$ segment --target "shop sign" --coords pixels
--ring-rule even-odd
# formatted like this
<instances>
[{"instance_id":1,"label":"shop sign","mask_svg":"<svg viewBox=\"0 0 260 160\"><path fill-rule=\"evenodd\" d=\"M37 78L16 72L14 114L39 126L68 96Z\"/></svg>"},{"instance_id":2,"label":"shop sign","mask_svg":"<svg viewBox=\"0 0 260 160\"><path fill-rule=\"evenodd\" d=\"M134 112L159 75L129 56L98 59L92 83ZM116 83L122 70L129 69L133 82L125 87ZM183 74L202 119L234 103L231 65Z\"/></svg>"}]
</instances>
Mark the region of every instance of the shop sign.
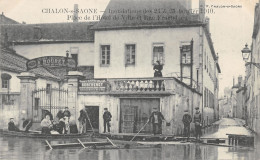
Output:
<instances>
[{"instance_id":1,"label":"shop sign","mask_svg":"<svg viewBox=\"0 0 260 160\"><path fill-rule=\"evenodd\" d=\"M106 91L107 81L104 79L93 79L89 80L80 80L79 83L79 92L104 92Z\"/></svg>"},{"instance_id":2,"label":"shop sign","mask_svg":"<svg viewBox=\"0 0 260 160\"><path fill-rule=\"evenodd\" d=\"M27 70L30 70L35 68L44 67L65 67L74 68L76 67L76 63L74 59L60 56L48 56L44 57L41 57L37 58L27 61L26 66L27 66Z\"/></svg>"}]
</instances>

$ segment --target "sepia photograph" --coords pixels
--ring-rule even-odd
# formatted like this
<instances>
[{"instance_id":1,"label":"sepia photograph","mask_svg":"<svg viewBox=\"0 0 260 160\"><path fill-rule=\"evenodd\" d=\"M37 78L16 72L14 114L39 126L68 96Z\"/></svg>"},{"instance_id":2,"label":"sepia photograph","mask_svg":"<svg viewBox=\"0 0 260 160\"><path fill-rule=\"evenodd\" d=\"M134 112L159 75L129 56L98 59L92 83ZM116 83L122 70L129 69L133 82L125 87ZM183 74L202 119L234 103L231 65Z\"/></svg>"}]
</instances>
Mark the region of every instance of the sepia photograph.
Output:
<instances>
[{"instance_id":1,"label":"sepia photograph","mask_svg":"<svg viewBox=\"0 0 260 160\"><path fill-rule=\"evenodd\" d=\"M0 0L0 160L83 160L87 159L96 160L260 160L260 7L260 0Z\"/></svg>"}]
</instances>

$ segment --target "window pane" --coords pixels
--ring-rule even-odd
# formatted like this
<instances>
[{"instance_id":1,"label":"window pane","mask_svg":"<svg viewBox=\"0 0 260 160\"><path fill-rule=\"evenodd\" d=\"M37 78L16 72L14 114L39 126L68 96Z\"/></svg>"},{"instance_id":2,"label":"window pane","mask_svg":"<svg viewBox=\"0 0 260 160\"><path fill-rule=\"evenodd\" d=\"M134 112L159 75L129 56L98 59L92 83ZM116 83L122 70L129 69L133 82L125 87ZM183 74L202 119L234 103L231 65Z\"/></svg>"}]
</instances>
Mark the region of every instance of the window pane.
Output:
<instances>
[{"instance_id":1,"label":"window pane","mask_svg":"<svg viewBox=\"0 0 260 160\"><path fill-rule=\"evenodd\" d=\"M135 62L135 45L126 45L126 64L134 64Z\"/></svg>"}]
</instances>

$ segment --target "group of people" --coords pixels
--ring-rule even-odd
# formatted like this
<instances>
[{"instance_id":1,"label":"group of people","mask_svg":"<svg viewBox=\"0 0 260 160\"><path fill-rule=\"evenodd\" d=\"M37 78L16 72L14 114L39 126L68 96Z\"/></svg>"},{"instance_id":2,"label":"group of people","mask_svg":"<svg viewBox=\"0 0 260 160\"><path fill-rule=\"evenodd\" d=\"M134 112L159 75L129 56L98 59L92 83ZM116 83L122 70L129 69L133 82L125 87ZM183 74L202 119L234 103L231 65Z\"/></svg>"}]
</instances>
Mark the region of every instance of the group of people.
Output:
<instances>
[{"instance_id":1,"label":"group of people","mask_svg":"<svg viewBox=\"0 0 260 160\"><path fill-rule=\"evenodd\" d=\"M53 115L48 111L45 111L44 117L41 122L42 132L42 134L59 134L78 133L78 131L76 123L73 117L71 117L71 114L67 107L66 106L64 111L60 110L57 114L55 118L56 119L53 119Z\"/></svg>"},{"instance_id":2,"label":"group of people","mask_svg":"<svg viewBox=\"0 0 260 160\"><path fill-rule=\"evenodd\" d=\"M89 122L93 130L86 108L81 110L80 111L80 115L78 119L79 123L79 130L75 121L67 107L66 107L64 111L59 111L56 116L56 120L54 120L52 114L47 110L41 122L42 134L58 134L79 133L83 134L87 132L87 122ZM147 125L150 121L152 123L153 133L154 135L158 134L162 134L162 123L165 119L162 113L161 113L156 106L153 111L147 121ZM193 120L195 127L195 133L196 139L200 139L202 126L202 116L199 110L199 107L195 107L196 111L194 115ZM182 120L184 127L184 136L187 137L188 142L190 135L190 125L192 121L192 117L189 113L188 110L184 110L184 114ZM104 108L103 120L104 128L104 133L109 132L111 126L110 122L112 117L111 113L109 112L107 108ZM10 122L8 124L8 131L20 131L18 127L15 126L14 122L14 118L10 118ZM27 119L23 121L23 130L27 132L32 125L32 120Z\"/></svg>"},{"instance_id":3,"label":"group of people","mask_svg":"<svg viewBox=\"0 0 260 160\"><path fill-rule=\"evenodd\" d=\"M15 132L23 131L28 132L32 125L32 120L28 119L23 119L22 128L23 129L18 129L20 128L16 126L14 122L14 118L10 118L10 120L8 124L8 130L11 131L17 131Z\"/></svg>"},{"instance_id":4,"label":"group of people","mask_svg":"<svg viewBox=\"0 0 260 160\"><path fill-rule=\"evenodd\" d=\"M153 111L147 122L147 123L150 122L152 123L153 130L153 134L155 135L158 134L162 134L162 122L166 120L165 119L161 112L158 111L158 108L153 108ZM202 135L201 128L202 130L202 116L199 110L199 107L195 107L196 111L194 115L193 120L195 127L195 135L197 140L199 140L201 135ZM188 112L188 110L184 110L184 112L185 112L183 116L182 121L184 125L184 136L187 137L187 141L189 140L190 134L190 125L192 121L192 117Z\"/></svg>"},{"instance_id":5,"label":"group of people","mask_svg":"<svg viewBox=\"0 0 260 160\"><path fill-rule=\"evenodd\" d=\"M59 111L56 116L57 120L55 121L53 121L52 114L48 111L46 112L45 117L41 122L42 132L44 134L55 134L55 132L58 134L73 134L77 133L84 134L87 132L87 123L88 123L92 126L87 110L85 109L80 110L80 114L78 119L79 123L79 130L74 119L71 115L70 111L68 109L66 106L65 111ZM110 123L112 116L110 112L105 107L103 116L104 122L104 134L106 131L110 132Z\"/></svg>"},{"instance_id":6,"label":"group of people","mask_svg":"<svg viewBox=\"0 0 260 160\"><path fill-rule=\"evenodd\" d=\"M200 140L201 134L202 136L202 130L201 132L202 126L202 116L199 110L199 107L195 107L196 111L193 117L193 121L195 126L195 136L197 140ZM188 110L184 110L185 114L184 113L182 121L184 125L184 136L187 137L187 141L189 141L190 133L190 125L192 121L192 117L191 116L188 112Z\"/></svg>"},{"instance_id":7,"label":"group of people","mask_svg":"<svg viewBox=\"0 0 260 160\"><path fill-rule=\"evenodd\" d=\"M87 129L86 126L87 128L87 123L88 121L92 128L92 125L89 118L88 113L86 109L87 108L80 110L80 115L78 119L79 123L79 133L86 133ZM109 112L107 108L104 108L103 118L104 122L104 134L106 131L110 132L110 128L111 126L110 122L112 117L111 113Z\"/></svg>"}]
</instances>

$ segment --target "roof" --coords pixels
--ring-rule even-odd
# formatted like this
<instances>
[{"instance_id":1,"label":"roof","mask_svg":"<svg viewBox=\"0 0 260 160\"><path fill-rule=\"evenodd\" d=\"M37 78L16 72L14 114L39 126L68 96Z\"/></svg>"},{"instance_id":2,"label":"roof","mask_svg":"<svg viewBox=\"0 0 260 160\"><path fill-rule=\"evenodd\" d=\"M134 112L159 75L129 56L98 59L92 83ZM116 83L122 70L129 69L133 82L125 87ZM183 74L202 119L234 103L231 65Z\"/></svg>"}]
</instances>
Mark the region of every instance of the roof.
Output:
<instances>
[{"instance_id":1,"label":"roof","mask_svg":"<svg viewBox=\"0 0 260 160\"><path fill-rule=\"evenodd\" d=\"M167 0L159 0L161 1L155 0L110 0L110 1L103 15L101 20L92 28L98 30L116 29L137 28L142 28L149 27L147 28L162 27L190 26L199 25L203 24L199 20L199 16L194 14L190 14L186 9L179 1Z\"/></svg>"},{"instance_id":2,"label":"roof","mask_svg":"<svg viewBox=\"0 0 260 160\"><path fill-rule=\"evenodd\" d=\"M69 42L94 42L94 31L90 28L97 22L81 22L75 23L71 22L73 23L55 23L33 24L12 24L2 25L1 28L1 32L4 36L7 32L7 36L8 42L12 42L22 44L34 43L38 43Z\"/></svg>"},{"instance_id":3,"label":"roof","mask_svg":"<svg viewBox=\"0 0 260 160\"><path fill-rule=\"evenodd\" d=\"M0 57L0 68L3 69L15 72L19 72L18 73L26 71L26 63L28 59L18 54L16 54L16 52L12 50L4 48L1 48Z\"/></svg>"},{"instance_id":4,"label":"roof","mask_svg":"<svg viewBox=\"0 0 260 160\"><path fill-rule=\"evenodd\" d=\"M18 24L18 22L12 19L7 17L2 13L0 16L0 25L3 24Z\"/></svg>"},{"instance_id":5,"label":"roof","mask_svg":"<svg viewBox=\"0 0 260 160\"><path fill-rule=\"evenodd\" d=\"M27 70L26 65L26 61L27 63L28 59L18 54L14 51L10 49L5 48L1 48L0 57L0 69L1 69L17 73L26 72ZM40 67L28 71L32 73L33 73L37 76L46 79L50 79L58 81L63 80L65 79L65 75L67 75L67 71L66 68L54 68ZM80 66L79 65L78 70L82 71L84 76L89 79L94 77L94 66Z\"/></svg>"}]
</instances>

